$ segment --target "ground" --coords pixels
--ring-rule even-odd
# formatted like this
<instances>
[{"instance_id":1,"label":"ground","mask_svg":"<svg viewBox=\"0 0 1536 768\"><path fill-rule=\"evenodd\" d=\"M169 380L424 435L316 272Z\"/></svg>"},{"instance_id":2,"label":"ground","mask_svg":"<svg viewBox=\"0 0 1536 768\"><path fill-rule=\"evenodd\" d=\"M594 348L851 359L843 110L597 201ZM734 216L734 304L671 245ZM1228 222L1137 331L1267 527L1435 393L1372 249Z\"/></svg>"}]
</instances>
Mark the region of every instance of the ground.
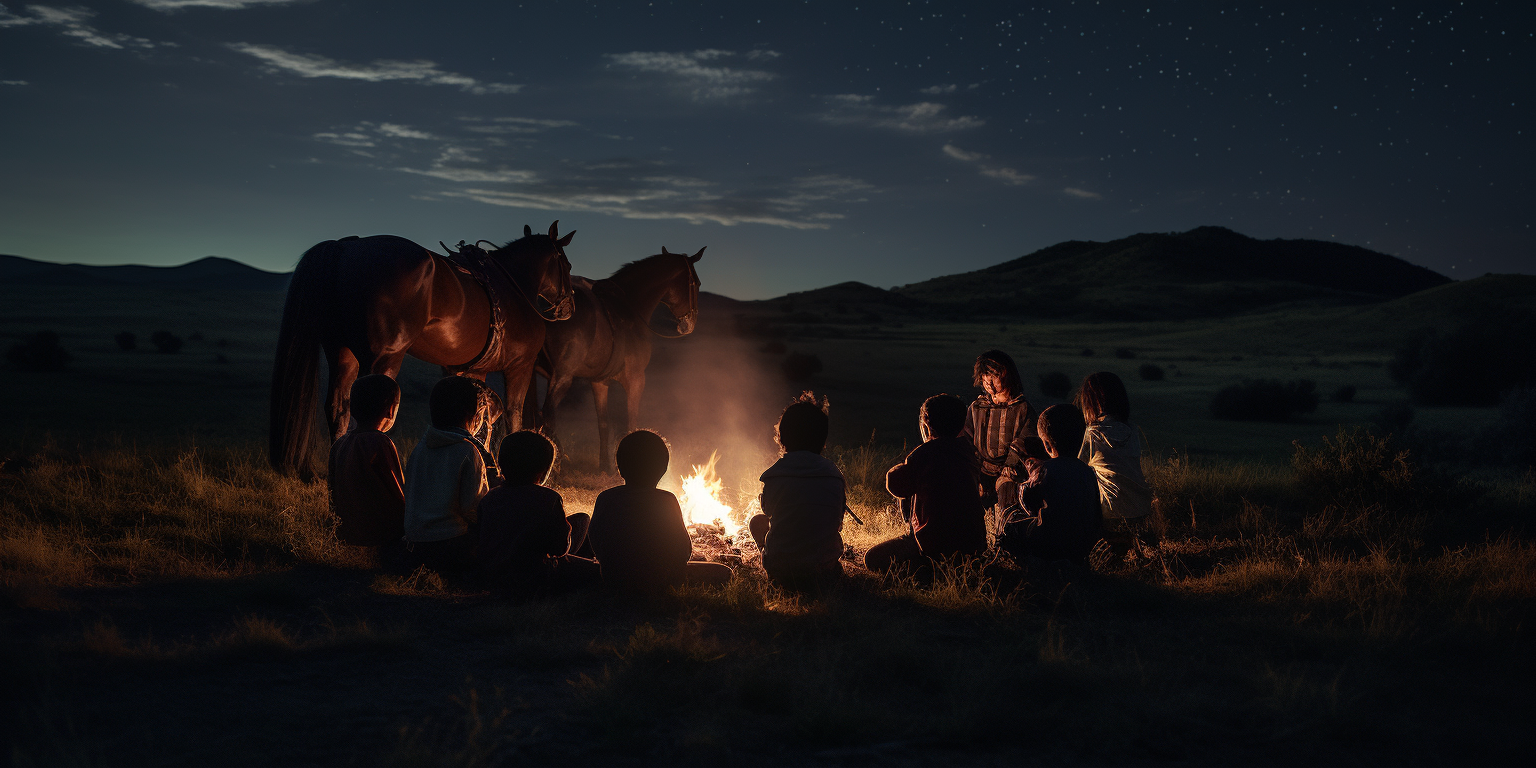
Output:
<instances>
[{"instance_id":1,"label":"ground","mask_svg":"<svg viewBox=\"0 0 1536 768\"><path fill-rule=\"evenodd\" d=\"M805 382L785 382L769 339L718 331L659 345L641 421L669 435L678 472L720 450L728 500L741 508L755 495L754 477L771 458L771 418L801 386L831 395L835 458L850 480L850 499L867 526L846 525L848 584L820 597L788 595L768 585L750 557L725 589L686 589L640 605L587 596L512 603L429 575L385 577L331 537L322 488L271 474L262 455L269 360L280 298L264 294L87 296L77 290L36 288L0 295L0 333L7 341L52 328L75 358L68 373L0 372L0 400L14 404L0 430L6 465L0 476L0 573L7 756L15 764L947 763L1519 763L1530 755L1528 634L1536 599L1536 549L1529 540L1536 474L1521 466L1460 471L1420 464L1396 442L1351 428L1403 397L1383 370L1392 348L1377 334L1331 334L1303 309L1227 321L1127 325L917 321L789 325L777 341L822 359L824 370ZM1115 370L1128 380L1167 533L1156 546L1098 556L1094 572L1021 574L1003 562L949 571L934 587L879 579L857 568L860 550L898 530L879 480L915 437L916 404L937 390L968 394L969 359L994 345L1019 357L1033 401L1039 373ZM1214 390L1240 379L1313 378L1322 393L1353 383L1360 394L1288 425L1215 421L1204 408ZM567 455L555 484L575 512L616 479L597 473L589 402L576 401L561 429ZM397 441L409 452L434 371L412 366ZM190 339L180 354L118 351L111 335L166 329ZM1474 430L1495 418L1491 409L1418 409L1417 421ZM1134 371L1148 361L1169 369L1163 382L1141 382Z\"/></svg>"}]
</instances>

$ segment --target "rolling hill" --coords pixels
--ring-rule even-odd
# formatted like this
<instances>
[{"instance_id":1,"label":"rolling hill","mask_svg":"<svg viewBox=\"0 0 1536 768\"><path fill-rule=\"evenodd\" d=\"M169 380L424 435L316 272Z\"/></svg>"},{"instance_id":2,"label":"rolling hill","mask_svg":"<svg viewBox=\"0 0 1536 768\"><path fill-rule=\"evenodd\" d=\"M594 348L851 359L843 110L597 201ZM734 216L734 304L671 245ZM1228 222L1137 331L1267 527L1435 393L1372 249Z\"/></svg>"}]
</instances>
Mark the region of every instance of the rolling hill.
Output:
<instances>
[{"instance_id":1,"label":"rolling hill","mask_svg":"<svg viewBox=\"0 0 1536 768\"><path fill-rule=\"evenodd\" d=\"M1373 303L1448 284L1450 278L1391 256L1360 247L1313 240L1257 240L1221 227L1202 227L1182 233L1143 233L1109 242L1067 241L982 270L941 277L901 287L894 293L947 311L982 306L990 313L1043 317L1073 317L1123 320L1221 316L1292 303L1335 305Z\"/></svg>"},{"instance_id":2,"label":"rolling hill","mask_svg":"<svg viewBox=\"0 0 1536 768\"><path fill-rule=\"evenodd\" d=\"M211 256L174 267L135 265L105 266L44 262L11 255L0 255L0 283L10 286L126 286L225 290L285 291L291 274L267 272L230 259Z\"/></svg>"}]
</instances>

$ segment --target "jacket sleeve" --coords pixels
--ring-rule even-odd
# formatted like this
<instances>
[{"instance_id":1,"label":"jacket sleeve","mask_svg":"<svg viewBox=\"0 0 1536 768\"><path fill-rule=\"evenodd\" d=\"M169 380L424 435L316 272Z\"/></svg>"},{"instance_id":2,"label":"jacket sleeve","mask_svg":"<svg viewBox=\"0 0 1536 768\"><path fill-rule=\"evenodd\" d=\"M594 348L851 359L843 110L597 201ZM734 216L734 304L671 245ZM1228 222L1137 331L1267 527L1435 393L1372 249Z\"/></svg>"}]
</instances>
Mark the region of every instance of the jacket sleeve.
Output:
<instances>
[{"instance_id":1,"label":"jacket sleeve","mask_svg":"<svg viewBox=\"0 0 1536 768\"><path fill-rule=\"evenodd\" d=\"M675 496L667 491L666 496L666 503L669 511L667 515L667 525L673 529L670 535L673 539L669 548L675 547L674 551L676 559L686 563L692 556L692 542L684 522L680 506Z\"/></svg>"},{"instance_id":2,"label":"jacket sleeve","mask_svg":"<svg viewBox=\"0 0 1536 768\"><path fill-rule=\"evenodd\" d=\"M1038 416L1031 405L1025 400L1023 418L1017 423L1009 447L1009 454L1005 463L1012 466L1021 466L1025 459L1032 457L1039 459L1047 458L1044 450L1044 446L1037 433Z\"/></svg>"},{"instance_id":3,"label":"jacket sleeve","mask_svg":"<svg viewBox=\"0 0 1536 768\"><path fill-rule=\"evenodd\" d=\"M914 495L917 491L919 473L916 467L906 461L894 466L886 473L886 486L889 492L896 498L906 498ZM908 456L909 462L912 456Z\"/></svg>"},{"instance_id":4,"label":"jacket sleeve","mask_svg":"<svg viewBox=\"0 0 1536 768\"><path fill-rule=\"evenodd\" d=\"M388 489L392 498L398 497L403 501L403 489L404 481L399 459L398 452L391 441L386 444L382 443L378 445L371 462L373 470L376 474L378 482L382 488Z\"/></svg>"},{"instance_id":5,"label":"jacket sleeve","mask_svg":"<svg viewBox=\"0 0 1536 768\"><path fill-rule=\"evenodd\" d=\"M548 511L549 518L544 539L544 553L552 557L558 557L567 553L570 546L571 526L566 518L562 499L555 498Z\"/></svg>"},{"instance_id":6,"label":"jacket sleeve","mask_svg":"<svg viewBox=\"0 0 1536 768\"><path fill-rule=\"evenodd\" d=\"M485 495L488 489L484 465L477 449L465 442L464 446L468 455L461 465L460 472L459 505L460 514L467 523L474 523L477 519L476 510L479 499Z\"/></svg>"}]
</instances>

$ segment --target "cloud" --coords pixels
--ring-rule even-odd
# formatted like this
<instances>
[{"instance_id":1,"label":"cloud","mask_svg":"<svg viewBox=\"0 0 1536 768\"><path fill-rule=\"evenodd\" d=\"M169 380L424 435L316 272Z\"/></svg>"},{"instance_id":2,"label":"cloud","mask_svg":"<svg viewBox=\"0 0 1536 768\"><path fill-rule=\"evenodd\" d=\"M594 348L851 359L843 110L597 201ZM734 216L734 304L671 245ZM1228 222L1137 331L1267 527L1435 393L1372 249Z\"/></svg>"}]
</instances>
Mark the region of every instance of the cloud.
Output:
<instances>
[{"instance_id":1,"label":"cloud","mask_svg":"<svg viewBox=\"0 0 1536 768\"><path fill-rule=\"evenodd\" d=\"M993 166L983 162L990 157L981 153L966 151L952 144L944 144L943 151L946 155L954 159L977 166L980 173L985 176L999 180L1009 185L1016 186L1023 185L1034 180L1034 176L1021 173L1009 167Z\"/></svg>"},{"instance_id":2,"label":"cloud","mask_svg":"<svg viewBox=\"0 0 1536 768\"><path fill-rule=\"evenodd\" d=\"M58 28L62 34L88 46L111 49L148 48L156 47L155 43L147 39L126 34L102 32L86 22L94 16L95 12L85 8L75 7L68 8L37 5L26 6L27 16L15 15L0 4L0 27L10 27L39 25Z\"/></svg>"},{"instance_id":3,"label":"cloud","mask_svg":"<svg viewBox=\"0 0 1536 768\"><path fill-rule=\"evenodd\" d=\"M133 3L154 10L168 13L194 7L210 8L228 10L238 10L253 6L266 5L282 5L308 1L306 0L129 0Z\"/></svg>"},{"instance_id":4,"label":"cloud","mask_svg":"<svg viewBox=\"0 0 1536 768\"><path fill-rule=\"evenodd\" d=\"M1102 199L1102 195L1083 189L1073 187L1069 187L1062 190L1064 194L1081 199Z\"/></svg>"},{"instance_id":5,"label":"cloud","mask_svg":"<svg viewBox=\"0 0 1536 768\"><path fill-rule=\"evenodd\" d=\"M738 57L737 52L715 49L706 49L690 52L675 53L665 52L634 52L605 55L615 65L644 72L668 76L688 90L695 100L725 99L749 94L755 91L755 85L777 79L775 74L764 70L739 68L703 63ZM740 55L750 61L764 61L778 58L780 53L769 50L756 50Z\"/></svg>"},{"instance_id":6,"label":"cloud","mask_svg":"<svg viewBox=\"0 0 1536 768\"><path fill-rule=\"evenodd\" d=\"M872 96L853 94L838 94L824 99L830 108L819 116L825 121L840 125L861 125L921 134L938 133L964 130L984 125L984 121L974 116L949 117L945 115L947 106L933 102L923 102L899 106L887 106L875 104Z\"/></svg>"},{"instance_id":7,"label":"cloud","mask_svg":"<svg viewBox=\"0 0 1536 768\"><path fill-rule=\"evenodd\" d=\"M936 85L920 89L919 93L931 95L939 95L956 92L958 86L954 84L945 84L943 85Z\"/></svg>"},{"instance_id":8,"label":"cloud","mask_svg":"<svg viewBox=\"0 0 1536 768\"><path fill-rule=\"evenodd\" d=\"M23 80L0 80L0 85L11 86L26 86L31 84L27 81Z\"/></svg>"},{"instance_id":9,"label":"cloud","mask_svg":"<svg viewBox=\"0 0 1536 768\"><path fill-rule=\"evenodd\" d=\"M513 117L482 118L477 117L461 117L460 120L474 124L466 126L466 130L486 134L536 134L554 128L579 126L575 121Z\"/></svg>"},{"instance_id":10,"label":"cloud","mask_svg":"<svg viewBox=\"0 0 1536 768\"><path fill-rule=\"evenodd\" d=\"M382 123L377 127L378 132L383 135L396 138L404 138L422 140L434 140L437 138L431 134L413 129L409 127L390 123Z\"/></svg>"},{"instance_id":11,"label":"cloud","mask_svg":"<svg viewBox=\"0 0 1536 768\"><path fill-rule=\"evenodd\" d=\"M245 43L230 43L227 48L258 58L271 71L285 72L307 78L321 78L325 77L372 82L399 81L417 82L422 84L455 86L466 92L477 94L517 92L524 86L517 84L483 83L471 77L441 70L436 63L425 60L409 61L377 60L368 65L345 64L320 55L291 53L278 47Z\"/></svg>"}]
</instances>

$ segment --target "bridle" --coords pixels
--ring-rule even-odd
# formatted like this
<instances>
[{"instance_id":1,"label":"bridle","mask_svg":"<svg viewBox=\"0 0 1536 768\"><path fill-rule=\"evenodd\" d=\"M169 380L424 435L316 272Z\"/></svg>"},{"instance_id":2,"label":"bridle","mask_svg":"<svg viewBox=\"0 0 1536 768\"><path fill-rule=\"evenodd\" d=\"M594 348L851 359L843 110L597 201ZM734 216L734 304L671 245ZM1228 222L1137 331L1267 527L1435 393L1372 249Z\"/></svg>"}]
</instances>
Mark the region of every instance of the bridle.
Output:
<instances>
[{"instance_id":1,"label":"bridle","mask_svg":"<svg viewBox=\"0 0 1536 768\"><path fill-rule=\"evenodd\" d=\"M683 254L689 273L689 304L690 310L682 317L673 317L679 326L685 323L690 330L686 333L680 333L673 335L662 333L647 325L648 329L658 337L672 339L681 338L690 334L695 326L699 311L698 302L698 294L700 282L692 262L687 260L687 255Z\"/></svg>"},{"instance_id":2,"label":"bridle","mask_svg":"<svg viewBox=\"0 0 1536 768\"><path fill-rule=\"evenodd\" d=\"M472 247L485 253L507 279L514 289L535 314L547 322L558 322L562 320L558 315L561 309L574 303L573 289L568 285L564 286L563 297L558 303L544 299L550 306L549 314L539 308L534 298L529 296L527 292L502 261L490 252L502 250L494 242L482 239L471 246L467 246L466 241L460 240L457 247L461 250L466 247ZM568 284L570 263L559 241L551 241L554 249L564 268L563 272ZM489 250L480 248L480 243L487 243L493 247ZM446 251L451 250L440 240L440 245ZM538 294L534 294L539 298L545 298Z\"/></svg>"}]
</instances>

